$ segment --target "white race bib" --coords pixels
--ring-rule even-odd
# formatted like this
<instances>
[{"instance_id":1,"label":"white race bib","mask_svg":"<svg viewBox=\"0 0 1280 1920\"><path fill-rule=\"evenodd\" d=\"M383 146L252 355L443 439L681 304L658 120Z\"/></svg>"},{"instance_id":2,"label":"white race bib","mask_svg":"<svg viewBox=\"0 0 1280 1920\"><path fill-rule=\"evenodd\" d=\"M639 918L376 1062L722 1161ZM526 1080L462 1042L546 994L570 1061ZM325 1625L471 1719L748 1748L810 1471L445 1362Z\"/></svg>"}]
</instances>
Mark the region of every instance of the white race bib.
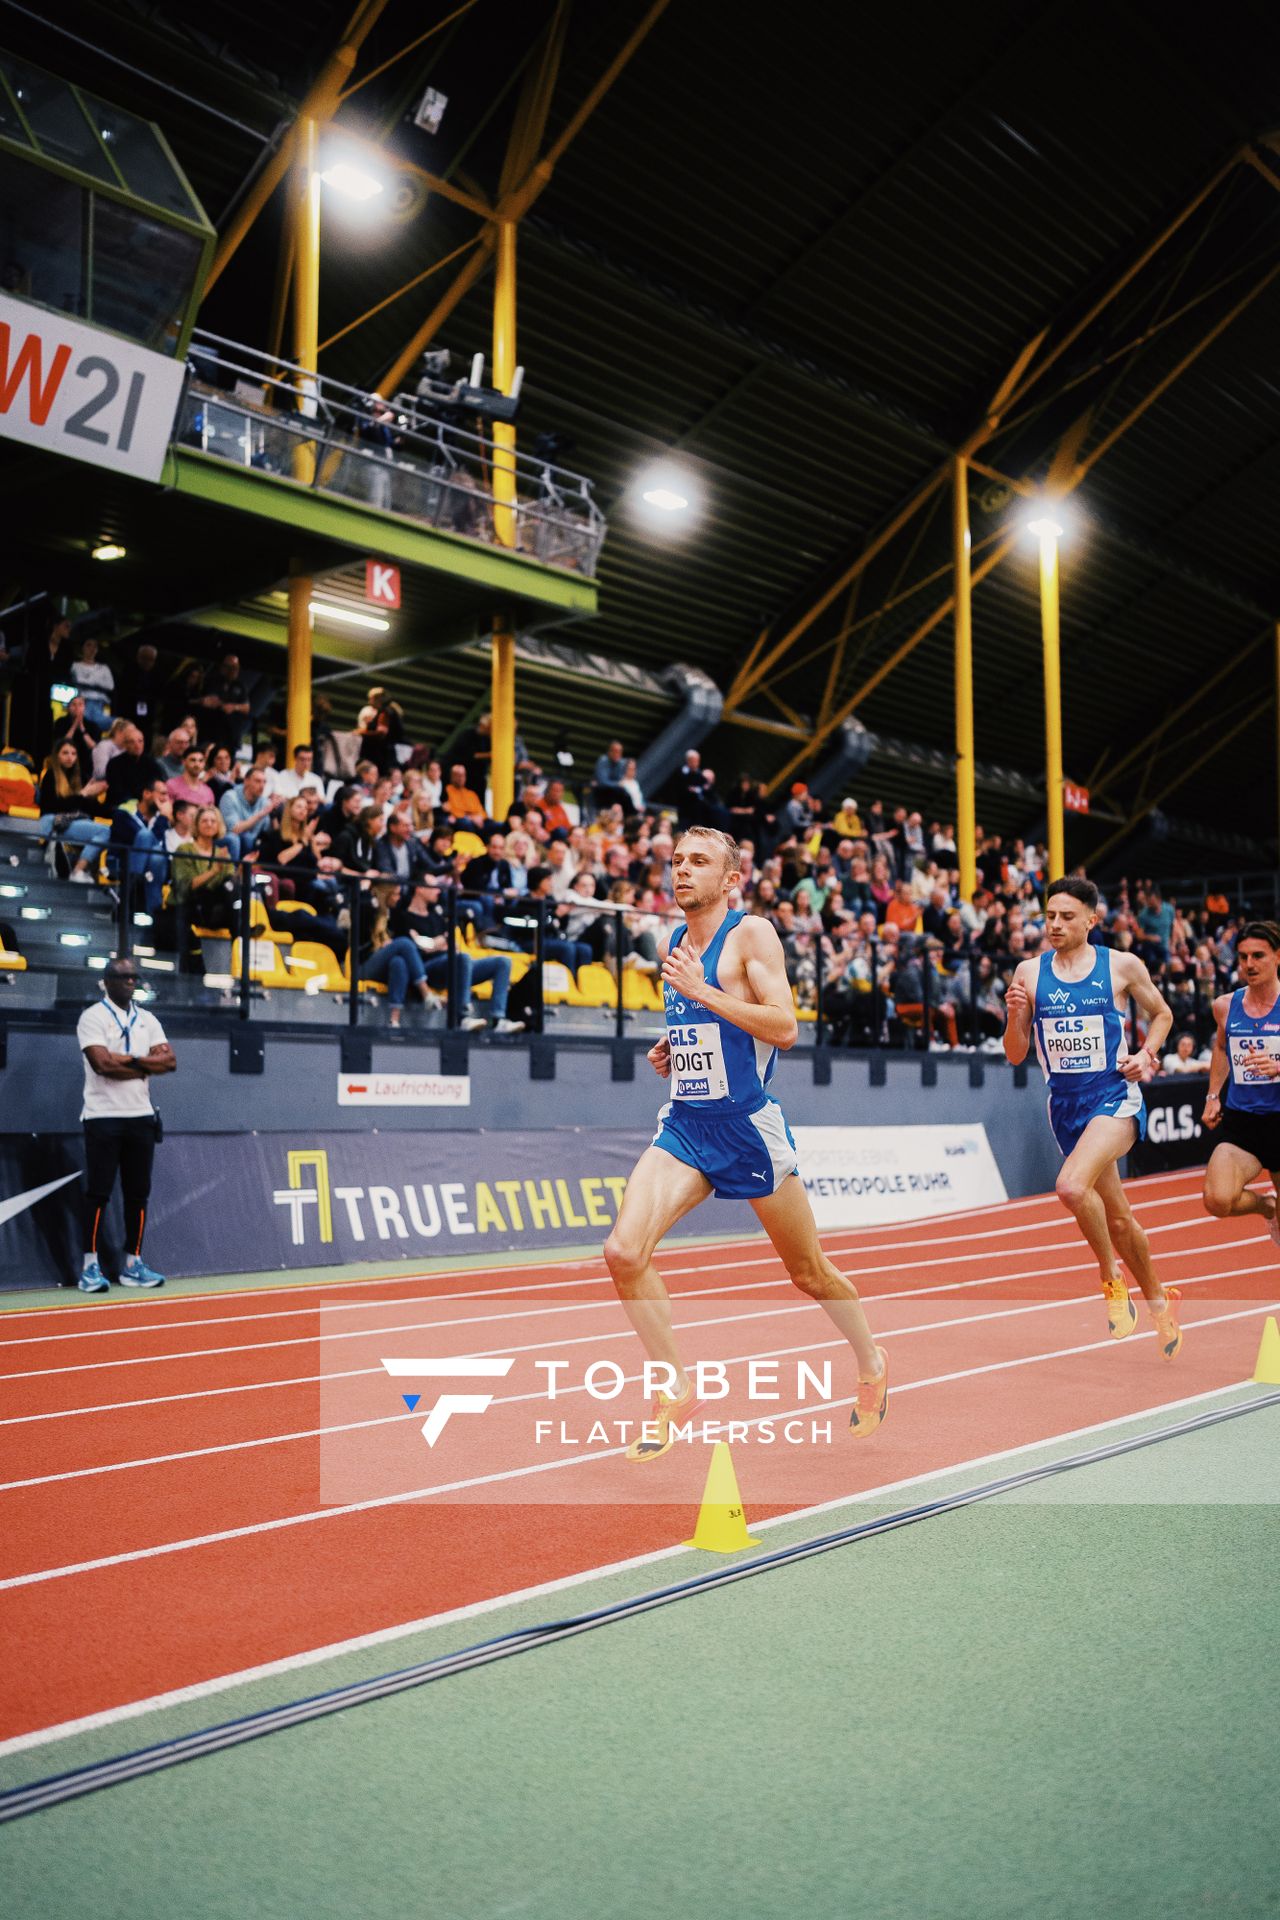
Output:
<instances>
[{"instance_id":1,"label":"white race bib","mask_svg":"<svg viewBox=\"0 0 1280 1920\"><path fill-rule=\"evenodd\" d=\"M1045 1056L1049 1070L1053 1074L1074 1075L1102 1071L1106 1068L1105 1018L1101 1013L1047 1018L1042 1022L1042 1037Z\"/></svg>"},{"instance_id":2,"label":"white race bib","mask_svg":"<svg viewBox=\"0 0 1280 1920\"><path fill-rule=\"evenodd\" d=\"M729 1089L719 1024L714 1019L710 1022L668 1027L671 1058L671 1094L675 1101L709 1101L728 1098Z\"/></svg>"},{"instance_id":3,"label":"white race bib","mask_svg":"<svg viewBox=\"0 0 1280 1920\"><path fill-rule=\"evenodd\" d=\"M1280 1035L1237 1035L1229 1035L1229 1048L1232 1082L1237 1085L1263 1085L1280 1089L1280 1084L1256 1069L1256 1063L1261 1057L1280 1058Z\"/></svg>"}]
</instances>

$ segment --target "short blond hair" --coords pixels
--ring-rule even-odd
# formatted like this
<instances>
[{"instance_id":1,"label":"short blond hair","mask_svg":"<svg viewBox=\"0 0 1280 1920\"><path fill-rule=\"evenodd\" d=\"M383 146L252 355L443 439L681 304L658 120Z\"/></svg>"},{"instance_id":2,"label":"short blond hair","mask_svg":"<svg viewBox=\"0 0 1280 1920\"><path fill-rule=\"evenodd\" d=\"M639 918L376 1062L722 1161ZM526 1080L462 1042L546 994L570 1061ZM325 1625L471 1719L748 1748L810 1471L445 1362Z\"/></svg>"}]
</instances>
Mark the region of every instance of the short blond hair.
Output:
<instances>
[{"instance_id":1,"label":"short blond hair","mask_svg":"<svg viewBox=\"0 0 1280 1920\"><path fill-rule=\"evenodd\" d=\"M735 839L727 833L703 824L693 824L682 831L676 842L676 847L684 838L693 837L709 839L721 847L725 855L727 872L739 872L741 867L741 854L739 846Z\"/></svg>"}]
</instances>

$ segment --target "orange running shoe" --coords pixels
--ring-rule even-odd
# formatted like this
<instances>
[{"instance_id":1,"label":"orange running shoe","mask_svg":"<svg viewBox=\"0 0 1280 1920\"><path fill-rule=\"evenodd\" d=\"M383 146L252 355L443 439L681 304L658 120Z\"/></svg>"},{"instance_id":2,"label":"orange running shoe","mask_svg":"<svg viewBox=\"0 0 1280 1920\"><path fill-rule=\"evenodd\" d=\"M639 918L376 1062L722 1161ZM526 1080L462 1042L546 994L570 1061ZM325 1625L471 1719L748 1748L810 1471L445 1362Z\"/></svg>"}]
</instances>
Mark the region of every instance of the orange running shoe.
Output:
<instances>
[{"instance_id":1,"label":"orange running shoe","mask_svg":"<svg viewBox=\"0 0 1280 1920\"><path fill-rule=\"evenodd\" d=\"M680 1419L690 1417L700 1403L695 1397L693 1384L691 1380L684 1396L677 1399L660 1392L656 1396L651 1418L643 1424L639 1436L627 1447L626 1458L631 1461L642 1462L654 1460L665 1454L673 1444L672 1425Z\"/></svg>"},{"instance_id":2,"label":"orange running shoe","mask_svg":"<svg viewBox=\"0 0 1280 1920\"><path fill-rule=\"evenodd\" d=\"M1179 1290L1170 1287L1165 1289L1166 1305L1162 1310L1152 1309L1162 1356L1166 1361L1172 1361L1180 1350L1183 1340L1183 1334L1172 1303L1180 1298Z\"/></svg>"},{"instance_id":3,"label":"orange running shoe","mask_svg":"<svg viewBox=\"0 0 1280 1920\"><path fill-rule=\"evenodd\" d=\"M1103 1281L1102 1287L1107 1303L1109 1333L1116 1339L1123 1339L1133 1332L1139 1318L1130 1296L1123 1275L1116 1273L1109 1280Z\"/></svg>"},{"instance_id":4,"label":"orange running shoe","mask_svg":"<svg viewBox=\"0 0 1280 1920\"><path fill-rule=\"evenodd\" d=\"M889 1377L888 1359L884 1349L877 1347L876 1351L881 1361L882 1371L875 1380L859 1380L849 1422L851 1432L857 1437L866 1437L875 1431L883 1421L887 1408Z\"/></svg>"}]
</instances>

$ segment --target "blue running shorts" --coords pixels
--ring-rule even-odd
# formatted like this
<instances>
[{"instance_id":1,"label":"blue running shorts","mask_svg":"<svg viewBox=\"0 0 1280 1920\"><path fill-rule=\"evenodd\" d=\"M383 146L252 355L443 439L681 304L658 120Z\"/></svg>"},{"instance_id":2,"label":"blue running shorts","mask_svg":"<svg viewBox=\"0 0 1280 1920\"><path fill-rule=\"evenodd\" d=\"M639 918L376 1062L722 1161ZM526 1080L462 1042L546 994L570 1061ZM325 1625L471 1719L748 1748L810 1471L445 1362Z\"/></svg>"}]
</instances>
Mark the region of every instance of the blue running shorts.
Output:
<instances>
[{"instance_id":1,"label":"blue running shorts","mask_svg":"<svg viewBox=\"0 0 1280 1920\"><path fill-rule=\"evenodd\" d=\"M1145 1140L1147 1132L1147 1118L1140 1083L1122 1082L1119 1091L1085 1094L1074 1097L1049 1095L1048 1110L1051 1129L1064 1159L1074 1150L1090 1121L1097 1116L1135 1119L1137 1126L1137 1141Z\"/></svg>"},{"instance_id":2,"label":"blue running shorts","mask_svg":"<svg viewBox=\"0 0 1280 1920\"><path fill-rule=\"evenodd\" d=\"M685 1104L670 1103L662 1109L652 1144L702 1173L711 1182L716 1198L753 1200L774 1194L788 1177L798 1172L797 1152L792 1132L777 1101L770 1096L756 1111L699 1115Z\"/></svg>"}]
</instances>

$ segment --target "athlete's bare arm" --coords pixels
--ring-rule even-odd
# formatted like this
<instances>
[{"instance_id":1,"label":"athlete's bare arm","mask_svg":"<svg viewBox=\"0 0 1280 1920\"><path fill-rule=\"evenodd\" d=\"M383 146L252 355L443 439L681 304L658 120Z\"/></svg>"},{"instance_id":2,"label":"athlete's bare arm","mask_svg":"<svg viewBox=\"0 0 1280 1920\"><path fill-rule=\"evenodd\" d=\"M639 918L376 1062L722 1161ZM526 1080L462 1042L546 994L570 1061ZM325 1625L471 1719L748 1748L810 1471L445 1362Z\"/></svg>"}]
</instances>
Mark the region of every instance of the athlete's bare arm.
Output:
<instances>
[{"instance_id":1,"label":"athlete's bare arm","mask_svg":"<svg viewBox=\"0 0 1280 1920\"><path fill-rule=\"evenodd\" d=\"M1209 1086L1202 1118L1205 1127L1212 1130L1221 1123L1221 1095L1229 1074L1229 1060L1226 1042L1225 1024L1232 996L1228 994L1216 997L1211 1006L1216 1024L1209 1071Z\"/></svg>"},{"instance_id":2,"label":"athlete's bare arm","mask_svg":"<svg viewBox=\"0 0 1280 1920\"><path fill-rule=\"evenodd\" d=\"M738 923L729 935L719 971L746 990L737 994L707 984L701 959L691 954L686 939L669 952L663 966L663 977L681 996L704 1006L739 1029L779 1050L791 1049L798 1036L798 1025L782 947L775 929L762 917L752 916Z\"/></svg>"},{"instance_id":3,"label":"athlete's bare arm","mask_svg":"<svg viewBox=\"0 0 1280 1920\"><path fill-rule=\"evenodd\" d=\"M1138 1081L1146 1070L1141 1054L1146 1053L1158 1068L1161 1062L1161 1053L1173 1024L1172 1011L1152 980L1145 964L1131 954L1113 952L1111 961L1113 984L1128 992L1148 1022L1147 1038L1142 1049L1117 1061L1118 1070L1125 1081Z\"/></svg>"},{"instance_id":4,"label":"athlete's bare arm","mask_svg":"<svg viewBox=\"0 0 1280 1920\"><path fill-rule=\"evenodd\" d=\"M662 1036L647 1053L646 1057L658 1076L664 1079L669 1079L671 1074L671 1062L669 1038L665 1032ZM669 949L670 934L667 930L659 936L656 943L658 957L660 964L665 962Z\"/></svg>"},{"instance_id":5,"label":"athlete's bare arm","mask_svg":"<svg viewBox=\"0 0 1280 1920\"><path fill-rule=\"evenodd\" d=\"M1017 966L1005 995L1006 1022L1003 1043L1007 1059L1014 1065L1021 1064L1026 1057L1031 1043L1031 1032L1034 1009L1034 987L1038 961L1023 961Z\"/></svg>"}]
</instances>

